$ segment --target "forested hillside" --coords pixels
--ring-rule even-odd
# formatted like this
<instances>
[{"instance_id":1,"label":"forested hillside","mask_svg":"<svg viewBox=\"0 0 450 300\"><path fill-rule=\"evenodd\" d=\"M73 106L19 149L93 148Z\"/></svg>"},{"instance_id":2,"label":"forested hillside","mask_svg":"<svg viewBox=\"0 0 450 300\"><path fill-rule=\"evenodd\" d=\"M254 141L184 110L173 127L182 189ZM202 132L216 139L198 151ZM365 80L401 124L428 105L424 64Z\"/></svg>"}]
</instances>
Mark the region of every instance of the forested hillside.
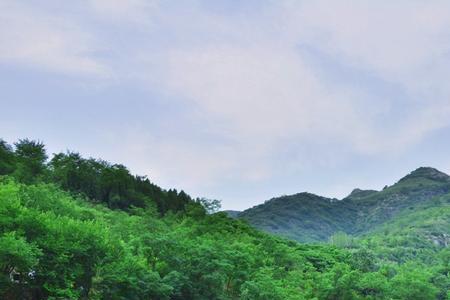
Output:
<instances>
[{"instance_id":1,"label":"forested hillside","mask_svg":"<svg viewBox=\"0 0 450 300\"><path fill-rule=\"evenodd\" d=\"M439 195L429 202L408 200L407 196L402 197L406 209L392 209L392 200L387 200L381 212L376 211L371 192L361 198L348 199L345 203L360 202L361 207L371 207L371 214L357 216L368 222L354 230L361 233L371 224L382 224L372 234L356 239L343 233L334 234L331 243L315 244L302 244L258 231L242 220L229 218L226 213L212 213L218 206L216 202L203 199L193 199L183 192L163 190L144 177L131 175L125 167L100 160L83 158L75 153L60 153L48 159L43 143L23 139L12 146L0 142L0 299L281 299L449 299L450 250L448 246L449 197L438 192L446 186L445 179L442 183L411 178L383 191L395 195L405 187L412 196L410 186L414 180L423 181L428 189L427 194ZM335 205L334 201L307 194L309 203L319 202L324 204L311 211L312 215L319 216L324 207ZM388 222L381 221L386 211L391 213ZM330 213L325 216L334 222L338 219ZM417 195L426 196L417 190Z\"/></svg>"},{"instance_id":2,"label":"forested hillside","mask_svg":"<svg viewBox=\"0 0 450 300\"><path fill-rule=\"evenodd\" d=\"M257 228L304 242L321 242L328 241L332 235L338 232L343 232L354 236L358 236L369 233L385 223L395 219L399 214L411 212L426 205L433 205L439 203L436 199L449 193L450 189L450 176L431 168L419 168L403 178L391 186L387 186L381 191L355 189L350 195L341 200L326 198L307 193L303 193L271 199L263 204L256 206L238 214L237 217L247 220Z\"/></svg>"},{"instance_id":3,"label":"forested hillside","mask_svg":"<svg viewBox=\"0 0 450 300\"><path fill-rule=\"evenodd\" d=\"M110 208L127 210L133 207L145 208L154 207L161 216L169 211L173 212L184 211L187 204L192 203L192 199L184 192L173 189L166 191L151 183L146 176L133 176L124 165L112 164L101 159L83 158L76 152L57 153L49 160L43 143L26 139L16 142L14 148L0 139L0 175L10 175L20 182L27 184L42 182L53 183L67 191L85 196L95 202L103 203Z\"/></svg>"}]
</instances>

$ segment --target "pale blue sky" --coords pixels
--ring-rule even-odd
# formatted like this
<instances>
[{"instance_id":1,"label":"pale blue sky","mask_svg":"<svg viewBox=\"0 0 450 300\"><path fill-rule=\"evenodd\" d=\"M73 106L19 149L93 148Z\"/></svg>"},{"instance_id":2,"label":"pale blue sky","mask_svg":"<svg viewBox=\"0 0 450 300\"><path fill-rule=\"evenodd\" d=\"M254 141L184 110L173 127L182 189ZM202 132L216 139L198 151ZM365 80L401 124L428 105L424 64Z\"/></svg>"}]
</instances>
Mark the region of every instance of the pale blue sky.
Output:
<instances>
[{"instance_id":1,"label":"pale blue sky","mask_svg":"<svg viewBox=\"0 0 450 300\"><path fill-rule=\"evenodd\" d=\"M343 198L355 187L377 189L392 183L419 166L431 166L450 173L450 1L363 1L357 0L329 1L174 1L140 0L28 1L0 0L0 136L10 142L26 137L44 140L50 153L71 149L86 155L124 164L134 173L147 174L156 183L166 188L182 189L192 195L221 199L225 209L245 209L277 195L307 191L330 197Z\"/></svg>"}]
</instances>

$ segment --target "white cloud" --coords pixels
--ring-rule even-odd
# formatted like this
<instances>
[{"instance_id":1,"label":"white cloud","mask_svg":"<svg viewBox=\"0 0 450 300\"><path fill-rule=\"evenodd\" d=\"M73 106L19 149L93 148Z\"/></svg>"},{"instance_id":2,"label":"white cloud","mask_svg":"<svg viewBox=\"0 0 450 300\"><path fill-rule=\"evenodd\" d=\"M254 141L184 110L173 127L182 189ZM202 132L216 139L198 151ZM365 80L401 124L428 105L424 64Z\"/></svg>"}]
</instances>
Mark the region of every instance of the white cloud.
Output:
<instances>
[{"instance_id":1,"label":"white cloud","mask_svg":"<svg viewBox=\"0 0 450 300\"><path fill-rule=\"evenodd\" d=\"M89 0L89 3L94 12L99 16L122 26L124 22L129 22L136 23L140 26L151 25L152 15L157 12L158 4L159 0Z\"/></svg>"},{"instance_id":2,"label":"white cloud","mask_svg":"<svg viewBox=\"0 0 450 300\"><path fill-rule=\"evenodd\" d=\"M195 108L196 115L191 117L203 119L209 128L205 141L212 135L220 142L206 145L188 135L181 140L175 135L159 139L148 135L130 149L132 156L164 182L189 187L213 186L227 180L255 182L269 179L286 171L288 176L307 168L332 166L337 168L342 155L361 155L367 157L398 155L404 153L432 132L450 124L450 85L446 82L450 75L450 4L446 1L370 1L366 0L324 1L273 1L257 3L259 9L241 11L230 13L220 10L206 9L196 0L175 5L167 2L136 0L90 0L77 5L79 13L55 15L48 10L0 0L0 31L0 62L35 67L63 73L102 76L107 76L147 88L153 93ZM322 64L311 62L301 47L315 50L327 59ZM369 78L363 82L345 74L346 69ZM146 130L139 128L129 141L139 140ZM392 87L394 92L374 93L378 88ZM288 147L293 158L279 159ZM161 116L170 122L177 123L171 116Z\"/></svg>"},{"instance_id":3,"label":"white cloud","mask_svg":"<svg viewBox=\"0 0 450 300\"><path fill-rule=\"evenodd\" d=\"M155 52L140 49L142 63L138 71L151 79L151 89L157 89L197 107L201 113L198 117L205 119L219 139L228 141L226 146L198 147L187 138L182 145L173 140L152 144L161 150L156 157L168 157L163 165L168 165L171 158L176 157L177 178L185 178L187 186L218 182L232 176L243 181L263 181L275 175L274 169L284 169L293 174L306 167L336 165L343 153L371 156L385 156L402 154L433 131L449 124L450 91L444 81L450 67L447 57L450 39L446 3L411 2L383 3L348 1L341 3L327 1L311 2L286 1L273 3L258 14L233 16L211 15L200 6L172 15L170 11L161 11L164 32L173 39ZM376 77L379 81L394 85L405 95L403 99L396 99L396 94L383 99L348 78L324 78L327 68L318 70L299 49L299 45L305 45L318 50L346 68ZM300 154L295 157L298 161L280 161L274 158L287 147L292 147L292 140L297 145L311 145L316 151L291 150ZM162 170L161 178L171 178L175 170L170 170ZM195 165L199 166L193 175L179 175L190 173ZM290 164L283 167L276 164Z\"/></svg>"},{"instance_id":4,"label":"white cloud","mask_svg":"<svg viewBox=\"0 0 450 300\"><path fill-rule=\"evenodd\" d=\"M176 91L204 109L209 116L229 123L229 135L241 139L259 139L263 145L283 138L308 136L312 133L339 132L344 135L346 127L341 123L356 122L353 102L334 91L332 87L323 84L310 68L305 65L300 56L291 49L275 49L268 44L251 47L225 46L207 47L171 52L169 60L169 74L166 80L167 88ZM340 122L342 114L351 117Z\"/></svg>"},{"instance_id":5,"label":"white cloud","mask_svg":"<svg viewBox=\"0 0 450 300\"><path fill-rule=\"evenodd\" d=\"M450 72L450 3L446 1L366 1L347 0L339 3L322 0L318 1L306 1L300 4L294 1L289 1L282 11L284 28L290 40L309 44L333 57L341 63L378 76L384 80L401 86L410 98L411 104L423 102L432 105L438 102L448 105L450 90L445 81Z\"/></svg>"},{"instance_id":6,"label":"white cloud","mask_svg":"<svg viewBox=\"0 0 450 300\"><path fill-rule=\"evenodd\" d=\"M0 62L7 64L14 64L70 74L78 74L99 76L103 77L108 76L108 67L101 63L94 55L97 48L93 45L94 37L82 30L79 24L69 22L62 16L57 16L24 6L14 1L2 0L0 4Z\"/></svg>"},{"instance_id":7,"label":"white cloud","mask_svg":"<svg viewBox=\"0 0 450 300\"><path fill-rule=\"evenodd\" d=\"M403 149L418 141L428 132L448 124L448 112L450 92L445 81L443 65L450 67L450 6L445 2L402 1L394 2L345 1L341 3L326 1L303 2L285 1L283 8L273 7L269 18L242 20L231 19L225 26L222 21L203 24L208 32L219 30L221 36L228 36L228 40L207 39L203 45L194 48L177 45L177 49L169 53L169 75L166 79L168 88L177 90L179 94L191 99L209 113L229 121L234 130L232 134L263 139L276 139L282 136L296 138L313 134L338 137L353 144L357 150L370 153L391 151L393 147ZM342 65L369 73L374 72L379 79L398 85L409 98L405 104L409 106L408 115L402 115L391 108L399 103L399 99L375 99L359 88L358 83L347 82L343 86L322 79L296 48L300 44L306 44L331 56ZM387 134L382 118L397 119ZM381 111L374 102L384 102Z\"/></svg>"}]
</instances>

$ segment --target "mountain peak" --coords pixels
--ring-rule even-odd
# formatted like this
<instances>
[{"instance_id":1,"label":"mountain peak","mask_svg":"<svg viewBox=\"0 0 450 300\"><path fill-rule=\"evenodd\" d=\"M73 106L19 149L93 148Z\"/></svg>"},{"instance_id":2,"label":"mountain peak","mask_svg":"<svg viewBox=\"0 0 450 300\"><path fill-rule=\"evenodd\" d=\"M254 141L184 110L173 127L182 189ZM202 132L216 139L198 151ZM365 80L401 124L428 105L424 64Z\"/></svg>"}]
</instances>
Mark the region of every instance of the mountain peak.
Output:
<instances>
[{"instance_id":1,"label":"mountain peak","mask_svg":"<svg viewBox=\"0 0 450 300\"><path fill-rule=\"evenodd\" d=\"M357 188L356 188L345 198L358 198L370 195L371 194L375 193L378 191L372 190L365 190Z\"/></svg>"},{"instance_id":2,"label":"mountain peak","mask_svg":"<svg viewBox=\"0 0 450 300\"><path fill-rule=\"evenodd\" d=\"M420 178L424 178L432 180L437 181L445 182L450 181L450 176L434 168L430 167L420 167L404 177L398 182L401 182L410 179Z\"/></svg>"}]
</instances>

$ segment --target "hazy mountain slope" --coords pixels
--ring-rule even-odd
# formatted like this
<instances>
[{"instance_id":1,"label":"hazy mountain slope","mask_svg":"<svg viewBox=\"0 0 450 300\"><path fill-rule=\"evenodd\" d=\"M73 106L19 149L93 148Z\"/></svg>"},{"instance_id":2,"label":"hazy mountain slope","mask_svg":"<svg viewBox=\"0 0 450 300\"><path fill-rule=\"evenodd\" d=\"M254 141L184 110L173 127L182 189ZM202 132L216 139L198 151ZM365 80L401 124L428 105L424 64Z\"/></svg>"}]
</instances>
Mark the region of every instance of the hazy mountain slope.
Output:
<instances>
[{"instance_id":1,"label":"hazy mountain slope","mask_svg":"<svg viewBox=\"0 0 450 300\"><path fill-rule=\"evenodd\" d=\"M412 210L417 206L430 201L433 197L447 194L450 190L450 176L432 168L419 168L403 178L393 185L380 191L355 189L349 196L341 200L331 199L307 193L303 193L276 198L242 212L238 216L248 221L257 228L304 242L317 241L326 241L334 233L341 231L354 235L360 235L373 230L384 223L395 218L400 213L406 210Z\"/></svg>"},{"instance_id":2,"label":"hazy mountain slope","mask_svg":"<svg viewBox=\"0 0 450 300\"><path fill-rule=\"evenodd\" d=\"M355 226L349 233L356 234L361 234L372 230L383 223L395 218L398 214L404 211L412 210L429 202L436 196L440 196L449 193L450 189L450 177L444 173L432 168L419 168L401 179L395 184L379 192L370 194L361 198L348 197L342 200L344 202L351 202L351 206L356 208L358 212L356 217Z\"/></svg>"},{"instance_id":3,"label":"hazy mountain slope","mask_svg":"<svg viewBox=\"0 0 450 300\"><path fill-rule=\"evenodd\" d=\"M222 212L226 213L229 217L233 218L237 218L238 216L241 212L242 211L232 210L223 210Z\"/></svg>"},{"instance_id":4,"label":"hazy mountain slope","mask_svg":"<svg viewBox=\"0 0 450 300\"><path fill-rule=\"evenodd\" d=\"M273 199L254 207L239 214L239 217L247 220L256 227L272 233L279 234L297 240L307 242L312 241L325 240L336 231L341 230L346 231L354 225L352 215L357 213L348 203L340 202L335 199L331 199L307 193L302 193Z\"/></svg>"},{"instance_id":5,"label":"hazy mountain slope","mask_svg":"<svg viewBox=\"0 0 450 300\"><path fill-rule=\"evenodd\" d=\"M373 251L380 259L397 262L403 262L413 259L418 259L425 263L431 264L435 263L437 253L450 246L450 194L433 198L433 200L412 210L406 210L367 235L361 237L360 244L365 245Z\"/></svg>"}]
</instances>

